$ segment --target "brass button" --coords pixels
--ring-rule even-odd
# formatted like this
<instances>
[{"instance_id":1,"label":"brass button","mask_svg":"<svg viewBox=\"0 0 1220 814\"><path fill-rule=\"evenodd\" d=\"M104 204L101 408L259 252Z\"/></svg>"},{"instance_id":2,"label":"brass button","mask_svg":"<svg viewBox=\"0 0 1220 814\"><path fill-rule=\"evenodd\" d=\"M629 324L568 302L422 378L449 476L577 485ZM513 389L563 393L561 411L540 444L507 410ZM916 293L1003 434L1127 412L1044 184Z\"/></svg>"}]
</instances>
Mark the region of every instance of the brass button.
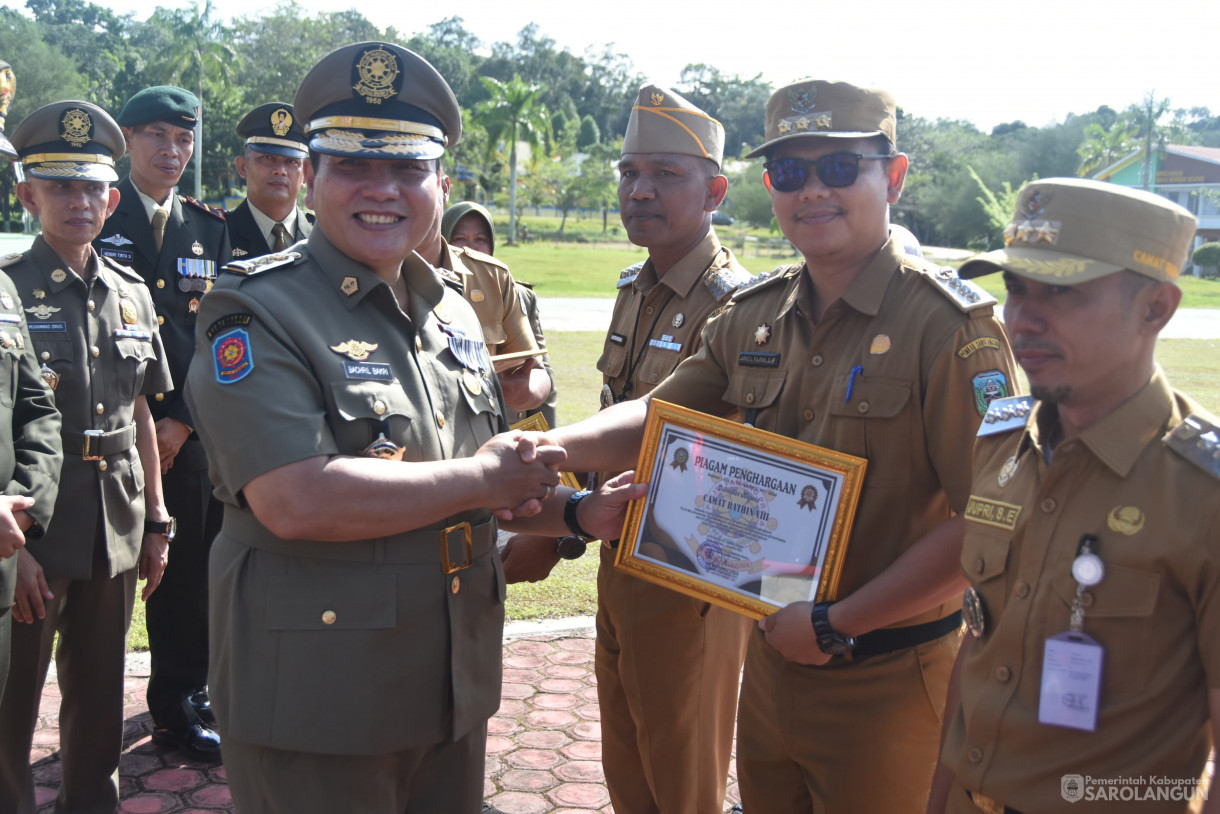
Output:
<instances>
[{"instance_id":1,"label":"brass button","mask_svg":"<svg viewBox=\"0 0 1220 814\"><path fill-rule=\"evenodd\" d=\"M99 471L106 471L108 468L107 461L103 460L98 462L98 467Z\"/></svg>"},{"instance_id":2,"label":"brass button","mask_svg":"<svg viewBox=\"0 0 1220 814\"><path fill-rule=\"evenodd\" d=\"M1011 670L1006 666L1001 666L996 669L995 674L996 678L1001 682L1006 682L1010 680L1011 676Z\"/></svg>"},{"instance_id":3,"label":"brass button","mask_svg":"<svg viewBox=\"0 0 1220 814\"><path fill-rule=\"evenodd\" d=\"M40 354L40 358L42 361L46 361L50 359L50 354L48 351L44 351Z\"/></svg>"},{"instance_id":4,"label":"brass button","mask_svg":"<svg viewBox=\"0 0 1220 814\"><path fill-rule=\"evenodd\" d=\"M156 287L159 289L164 289L166 285L166 281L163 279L158 279L156 282Z\"/></svg>"},{"instance_id":5,"label":"brass button","mask_svg":"<svg viewBox=\"0 0 1220 814\"><path fill-rule=\"evenodd\" d=\"M1015 592L1019 598L1024 598L1030 594L1030 586L1028 582L1022 581L1017 584Z\"/></svg>"},{"instance_id":6,"label":"brass button","mask_svg":"<svg viewBox=\"0 0 1220 814\"><path fill-rule=\"evenodd\" d=\"M974 565L974 569L976 573L981 574L985 570L986 564L984 558L978 557L980 558L976 558Z\"/></svg>"},{"instance_id":7,"label":"brass button","mask_svg":"<svg viewBox=\"0 0 1220 814\"><path fill-rule=\"evenodd\" d=\"M811 361L813 366L817 367L822 365L824 361L822 354L817 354L812 357Z\"/></svg>"},{"instance_id":8,"label":"brass button","mask_svg":"<svg viewBox=\"0 0 1220 814\"><path fill-rule=\"evenodd\" d=\"M164 324L165 320L166 319L162 316L158 315L157 320L157 322L159 326Z\"/></svg>"},{"instance_id":9,"label":"brass button","mask_svg":"<svg viewBox=\"0 0 1220 814\"><path fill-rule=\"evenodd\" d=\"M971 747L968 751L967 756L970 762L977 763L981 761L983 757L983 753L982 749L976 746L977 747Z\"/></svg>"},{"instance_id":10,"label":"brass button","mask_svg":"<svg viewBox=\"0 0 1220 814\"><path fill-rule=\"evenodd\" d=\"M373 407L374 412L379 416L385 414L387 408L385 404L380 400L375 400Z\"/></svg>"},{"instance_id":11,"label":"brass button","mask_svg":"<svg viewBox=\"0 0 1220 814\"><path fill-rule=\"evenodd\" d=\"M322 613L321 619L324 624L329 625L333 625L337 619L337 614L332 610L328 610Z\"/></svg>"},{"instance_id":12,"label":"brass button","mask_svg":"<svg viewBox=\"0 0 1220 814\"><path fill-rule=\"evenodd\" d=\"M90 312L94 311L96 306L94 301L91 299L87 301L87 307Z\"/></svg>"},{"instance_id":13,"label":"brass button","mask_svg":"<svg viewBox=\"0 0 1220 814\"><path fill-rule=\"evenodd\" d=\"M645 309L645 313L649 315L653 314L654 312L654 307L652 306L647 306Z\"/></svg>"},{"instance_id":14,"label":"brass button","mask_svg":"<svg viewBox=\"0 0 1220 814\"><path fill-rule=\"evenodd\" d=\"M91 355L96 358L100 355L100 349L96 346L92 346L90 350Z\"/></svg>"},{"instance_id":15,"label":"brass button","mask_svg":"<svg viewBox=\"0 0 1220 814\"><path fill-rule=\"evenodd\" d=\"M814 414L812 410L806 409L803 414L805 420L810 421L814 418Z\"/></svg>"},{"instance_id":16,"label":"brass button","mask_svg":"<svg viewBox=\"0 0 1220 814\"><path fill-rule=\"evenodd\" d=\"M436 422L438 427L443 428L445 425L445 419L439 410L435 411L435 416Z\"/></svg>"},{"instance_id":17,"label":"brass button","mask_svg":"<svg viewBox=\"0 0 1220 814\"><path fill-rule=\"evenodd\" d=\"M867 413L870 408L870 405L868 401L861 401L857 407L858 412L862 414Z\"/></svg>"},{"instance_id":18,"label":"brass button","mask_svg":"<svg viewBox=\"0 0 1220 814\"><path fill-rule=\"evenodd\" d=\"M1041 510L1045 513L1053 513L1057 506L1057 502L1053 498L1047 497L1041 501L1040 506Z\"/></svg>"},{"instance_id":19,"label":"brass button","mask_svg":"<svg viewBox=\"0 0 1220 814\"><path fill-rule=\"evenodd\" d=\"M100 415L104 413L104 406L101 402L96 405L95 412Z\"/></svg>"},{"instance_id":20,"label":"brass button","mask_svg":"<svg viewBox=\"0 0 1220 814\"><path fill-rule=\"evenodd\" d=\"M451 593L456 594L460 592L461 583L460 576L454 576L451 582L451 588L450 586Z\"/></svg>"},{"instance_id":21,"label":"brass button","mask_svg":"<svg viewBox=\"0 0 1220 814\"><path fill-rule=\"evenodd\" d=\"M163 402L165 398L165 394L163 393L157 393L155 396L155 400L159 402Z\"/></svg>"},{"instance_id":22,"label":"brass button","mask_svg":"<svg viewBox=\"0 0 1220 814\"><path fill-rule=\"evenodd\" d=\"M752 392L745 395L745 400L747 404L753 404L755 400L755 396Z\"/></svg>"}]
</instances>

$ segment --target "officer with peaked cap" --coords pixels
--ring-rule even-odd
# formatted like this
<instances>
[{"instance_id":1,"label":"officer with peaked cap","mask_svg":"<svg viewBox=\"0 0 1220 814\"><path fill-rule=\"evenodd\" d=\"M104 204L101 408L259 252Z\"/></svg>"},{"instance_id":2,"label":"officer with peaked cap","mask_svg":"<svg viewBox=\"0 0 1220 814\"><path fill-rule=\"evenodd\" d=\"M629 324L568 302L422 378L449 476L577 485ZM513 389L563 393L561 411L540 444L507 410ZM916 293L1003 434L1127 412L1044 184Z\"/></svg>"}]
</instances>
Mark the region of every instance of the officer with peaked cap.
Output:
<instances>
[{"instance_id":1,"label":"officer with peaked cap","mask_svg":"<svg viewBox=\"0 0 1220 814\"><path fill-rule=\"evenodd\" d=\"M297 199L304 182L304 165L308 156L305 133L290 104L271 102L252 109L237 125L236 132L246 140L243 154L235 159L236 170L247 182L246 200L225 215L234 258L257 256L283 250L289 245L307 237L313 228L309 217L298 210Z\"/></svg>"},{"instance_id":2,"label":"officer with peaked cap","mask_svg":"<svg viewBox=\"0 0 1220 814\"><path fill-rule=\"evenodd\" d=\"M1038 812L1119 811L1129 799L1134 811L1181 812L1204 799L1200 784L1220 716L1220 500L1220 423L1169 383L1153 357L1157 336L1174 314L1182 295L1175 281L1190 252L1197 221L1184 209L1152 193L1072 178L1035 180L1021 191L1002 249L966 261L960 272L967 277L1002 271L1006 290L1005 327L1034 395L992 403L978 434L960 565L971 583L966 604L970 632L961 651L959 690L946 705L946 736L930 812ZM1055 664L1065 659L1073 665L1070 680Z\"/></svg>"},{"instance_id":3,"label":"officer with peaked cap","mask_svg":"<svg viewBox=\"0 0 1220 814\"><path fill-rule=\"evenodd\" d=\"M895 151L895 104L890 94L839 82L804 80L778 90L767 103L766 142L751 154L767 156L764 177L780 227L805 258L738 290L722 313L706 325L698 352L642 400L624 402L547 437L566 448L572 469L623 468L633 464L651 397L722 416L738 414L750 425L868 460L856 517L844 554L836 603L791 602L760 622L749 643L738 713L737 769L746 814L822 811L919 811L926 799L940 729L939 712L959 639L961 582L952 532L968 496L971 439L991 398L1010 394L1012 357L985 292L905 252L889 234L888 209L902 193L907 157Z\"/></svg>"},{"instance_id":4,"label":"officer with peaked cap","mask_svg":"<svg viewBox=\"0 0 1220 814\"><path fill-rule=\"evenodd\" d=\"M172 525L163 500L154 422L145 397L173 387L149 292L135 271L97 255L90 243L119 201L114 163L124 152L123 133L107 112L85 101L63 101L42 107L24 119L12 135L27 177L17 188L18 199L43 225L30 250L4 266L24 299L32 344L63 419L62 438L65 453L54 525L20 552L12 647L13 671L0 711L0 811L33 811L36 805L29 759L38 708L53 646L63 698L61 709L63 768L57 806L63 810L114 811L118 803L117 775L124 730L124 660L137 578L145 577L144 600L157 588L165 565Z\"/></svg>"},{"instance_id":5,"label":"officer with peaked cap","mask_svg":"<svg viewBox=\"0 0 1220 814\"><path fill-rule=\"evenodd\" d=\"M12 68L6 61L0 60L0 155L12 159L17 159L16 150L3 132L8 111L11 105L15 89L15 78Z\"/></svg>"},{"instance_id":6,"label":"officer with peaked cap","mask_svg":"<svg viewBox=\"0 0 1220 814\"><path fill-rule=\"evenodd\" d=\"M225 746L226 771L236 807L243 812L476 812L482 796L487 719L499 706L504 586L491 509L519 506L554 492L561 450L545 449L525 464L506 428L504 409L477 318L460 293L413 251L434 223L441 189L440 157L462 135L458 103L442 76L420 56L394 44L367 41L342 47L322 59L303 79L293 104L309 138L308 201L318 220L308 240L279 255L232 262L203 303L187 390L226 513L211 558L212 692Z\"/></svg>"},{"instance_id":7,"label":"officer with peaked cap","mask_svg":"<svg viewBox=\"0 0 1220 814\"><path fill-rule=\"evenodd\" d=\"M173 555L160 587L147 604L147 624L152 663L147 698L154 725L154 742L205 760L219 757L219 745L206 689L208 654L206 572L209 547L220 520L220 505L210 494L205 453L194 431L195 422L180 391L194 348L193 332L200 301L213 282L218 266L231 258L223 214L192 198L174 192L193 152L200 101L186 89L159 85L134 94L116 117L128 144L131 172L119 184L120 202L93 243L98 253L136 270L151 291L175 389L154 394L149 403L156 425L166 503L178 526Z\"/></svg>"}]
</instances>

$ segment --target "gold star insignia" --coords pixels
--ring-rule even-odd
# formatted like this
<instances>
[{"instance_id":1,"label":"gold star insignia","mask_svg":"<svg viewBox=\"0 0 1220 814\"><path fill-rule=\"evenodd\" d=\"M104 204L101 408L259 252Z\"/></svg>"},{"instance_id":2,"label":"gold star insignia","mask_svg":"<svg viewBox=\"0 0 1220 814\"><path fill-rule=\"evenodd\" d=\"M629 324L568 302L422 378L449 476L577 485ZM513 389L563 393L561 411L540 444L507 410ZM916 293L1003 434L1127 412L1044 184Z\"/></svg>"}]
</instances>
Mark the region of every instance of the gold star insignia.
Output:
<instances>
[{"instance_id":1,"label":"gold star insignia","mask_svg":"<svg viewBox=\"0 0 1220 814\"><path fill-rule=\"evenodd\" d=\"M802 116L796 120L796 126L798 131L807 131L810 125L810 121L806 116Z\"/></svg>"},{"instance_id":2,"label":"gold star insignia","mask_svg":"<svg viewBox=\"0 0 1220 814\"><path fill-rule=\"evenodd\" d=\"M1003 232L1005 246L1009 246L1017 238L1018 228L1015 223L1010 223Z\"/></svg>"},{"instance_id":3,"label":"gold star insignia","mask_svg":"<svg viewBox=\"0 0 1220 814\"><path fill-rule=\"evenodd\" d=\"M778 130L780 134L785 134L789 133L792 129L792 124L790 120L786 119L781 119L778 125Z\"/></svg>"},{"instance_id":4,"label":"gold star insignia","mask_svg":"<svg viewBox=\"0 0 1220 814\"><path fill-rule=\"evenodd\" d=\"M764 323L759 325L754 334L754 340L757 345L764 345L769 341L771 334L771 325Z\"/></svg>"},{"instance_id":5,"label":"gold star insignia","mask_svg":"<svg viewBox=\"0 0 1220 814\"><path fill-rule=\"evenodd\" d=\"M1020 241L1031 242L1035 236L1036 229L1031 221L1025 220L1017 227Z\"/></svg>"},{"instance_id":6,"label":"gold star insignia","mask_svg":"<svg viewBox=\"0 0 1220 814\"><path fill-rule=\"evenodd\" d=\"M1057 222L1047 221L1041 221L1037 227L1037 234L1039 242L1045 241L1054 245L1057 241L1058 235L1060 230L1057 225Z\"/></svg>"},{"instance_id":7,"label":"gold star insignia","mask_svg":"<svg viewBox=\"0 0 1220 814\"><path fill-rule=\"evenodd\" d=\"M814 120L815 124L818 129L829 129L832 124L832 114L829 112L824 112L816 115Z\"/></svg>"}]
</instances>

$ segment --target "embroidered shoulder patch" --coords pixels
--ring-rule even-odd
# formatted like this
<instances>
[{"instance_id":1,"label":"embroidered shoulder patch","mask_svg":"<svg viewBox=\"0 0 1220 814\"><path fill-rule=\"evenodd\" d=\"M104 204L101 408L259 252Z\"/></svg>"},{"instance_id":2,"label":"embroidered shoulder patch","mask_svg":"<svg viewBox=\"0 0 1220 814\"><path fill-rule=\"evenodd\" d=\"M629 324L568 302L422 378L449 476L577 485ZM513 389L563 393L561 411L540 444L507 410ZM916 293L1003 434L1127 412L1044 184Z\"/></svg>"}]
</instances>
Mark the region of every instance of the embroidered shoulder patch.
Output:
<instances>
[{"instance_id":1,"label":"embroidered shoulder patch","mask_svg":"<svg viewBox=\"0 0 1220 814\"><path fill-rule=\"evenodd\" d=\"M249 325L252 320L252 314L243 312L237 312L222 317L214 322L209 327L206 332L206 336L210 340L222 331L234 327L244 327Z\"/></svg>"},{"instance_id":2,"label":"embroidered shoulder patch","mask_svg":"<svg viewBox=\"0 0 1220 814\"><path fill-rule=\"evenodd\" d=\"M986 349L999 350L1001 346L999 339L991 336L984 336L975 339L958 349L956 353L962 359L967 359L976 352L982 349Z\"/></svg>"},{"instance_id":3,"label":"embroidered shoulder patch","mask_svg":"<svg viewBox=\"0 0 1220 814\"><path fill-rule=\"evenodd\" d=\"M249 333L243 328L232 328L215 336L212 342L212 349L217 382L226 385L236 383L250 374L254 368Z\"/></svg>"},{"instance_id":4,"label":"embroidered shoulder patch","mask_svg":"<svg viewBox=\"0 0 1220 814\"><path fill-rule=\"evenodd\" d=\"M971 380L976 409L981 416L985 415L991 402L1006 398L1010 395L1010 388L1006 375L1000 370L989 370L975 374Z\"/></svg>"}]
</instances>

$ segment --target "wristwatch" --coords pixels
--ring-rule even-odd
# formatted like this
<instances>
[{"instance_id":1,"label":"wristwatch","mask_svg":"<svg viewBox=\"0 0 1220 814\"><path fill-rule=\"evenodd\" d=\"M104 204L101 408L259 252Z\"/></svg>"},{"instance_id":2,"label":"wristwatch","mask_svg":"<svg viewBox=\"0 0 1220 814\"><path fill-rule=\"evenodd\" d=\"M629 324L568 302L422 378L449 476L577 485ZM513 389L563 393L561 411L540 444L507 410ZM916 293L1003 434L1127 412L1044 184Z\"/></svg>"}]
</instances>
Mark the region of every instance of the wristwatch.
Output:
<instances>
[{"instance_id":1,"label":"wristwatch","mask_svg":"<svg viewBox=\"0 0 1220 814\"><path fill-rule=\"evenodd\" d=\"M588 490L581 490L571 494L565 504L563 515L564 522L573 535L581 537L587 540L594 538L589 534L580 526L577 516L577 509L580 503L592 493Z\"/></svg>"},{"instance_id":2,"label":"wristwatch","mask_svg":"<svg viewBox=\"0 0 1220 814\"><path fill-rule=\"evenodd\" d=\"M571 535L556 539L555 552L561 559L574 560L579 558L585 553L587 545L587 539L580 535Z\"/></svg>"},{"instance_id":3,"label":"wristwatch","mask_svg":"<svg viewBox=\"0 0 1220 814\"><path fill-rule=\"evenodd\" d=\"M828 610L832 603L828 602L814 604L811 613L812 624L816 635L819 648L823 653L833 656L840 656L849 654L857 646L855 637L846 636L834 629L828 618Z\"/></svg>"},{"instance_id":4,"label":"wristwatch","mask_svg":"<svg viewBox=\"0 0 1220 814\"><path fill-rule=\"evenodd\" d=\"M167 542L171 542L176 535L177 527L177 519L171 516L168 521L158 522L146 520L144 526L144 534L159 534L166 537Z\"/></svg>"}]
</instances>

